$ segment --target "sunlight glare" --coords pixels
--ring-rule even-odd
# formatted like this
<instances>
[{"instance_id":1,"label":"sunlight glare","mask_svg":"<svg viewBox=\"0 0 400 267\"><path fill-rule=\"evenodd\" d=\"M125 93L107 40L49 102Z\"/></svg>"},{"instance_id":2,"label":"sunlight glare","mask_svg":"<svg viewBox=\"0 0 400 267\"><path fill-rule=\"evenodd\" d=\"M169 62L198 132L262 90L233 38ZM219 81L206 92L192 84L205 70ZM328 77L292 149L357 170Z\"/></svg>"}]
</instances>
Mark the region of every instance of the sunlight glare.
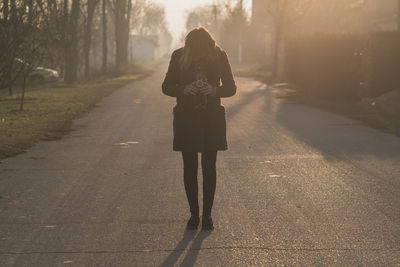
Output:
<instances>
[{"instance_id":1,"label":"sunlight glare","mask_svg":"<svg viewBox=\"0 0 400 267\"><path fill-rule=\"evenodd\" d=\"M152 0L155 2L160 3L165 6L166 11L166 15L168 23L168 27L175 39L175 40L179 39L185 30L185 21L187 12L197 6L213 4L214 0ZM250 12L252 0L244 0L243 3L245 8Z\"/></svg>"}]
</instances>

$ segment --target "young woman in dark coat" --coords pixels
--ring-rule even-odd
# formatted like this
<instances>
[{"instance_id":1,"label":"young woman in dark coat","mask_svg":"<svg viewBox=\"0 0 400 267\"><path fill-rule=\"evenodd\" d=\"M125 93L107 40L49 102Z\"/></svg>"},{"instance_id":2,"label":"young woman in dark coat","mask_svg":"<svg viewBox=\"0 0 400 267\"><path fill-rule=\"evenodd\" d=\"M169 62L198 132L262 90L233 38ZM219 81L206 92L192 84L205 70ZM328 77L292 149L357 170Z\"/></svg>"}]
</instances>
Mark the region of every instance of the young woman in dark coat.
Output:
<instances>
[{"instance_id":1,"label":"young woman in dark coat","mask_svg":"<svg viewBox=\"0 0 400 267\"><path fill-rule=\"evenodd\" d=\"M215 40L205 28L201 27L192 30L186 35L184 47L175 50L172 54L166 76L162 86L163 93L177 99L177 103L173 109L173 150L182 152L184 168L184 185L190 208L191 216L187 224L187 229L196 230L200 222L199 213L197 172L198 166L198 152L201 152L201 160L203 179L203 201L202 230L213 230L213 222L211 216L211 211L213 203L216 184L216 161L217 151L227 150L225 108L221 104L221 98L233 96L236 92L236 86L226 52L216 45Z\"/></svg>"}]
</instances>

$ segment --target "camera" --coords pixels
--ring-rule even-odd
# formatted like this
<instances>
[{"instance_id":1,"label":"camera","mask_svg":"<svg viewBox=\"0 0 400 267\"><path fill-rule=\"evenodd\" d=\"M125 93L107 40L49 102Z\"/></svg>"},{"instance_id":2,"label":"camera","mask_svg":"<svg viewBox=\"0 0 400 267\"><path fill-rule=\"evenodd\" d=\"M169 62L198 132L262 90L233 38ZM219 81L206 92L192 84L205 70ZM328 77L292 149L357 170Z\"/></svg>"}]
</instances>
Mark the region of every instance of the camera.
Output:
<instances>
[{"instance_id":1,"label":"camera","mask_svg":"<svg viewBox=\"0 0 400 267\"><path fill-rule=\"evenodd\" d=\"M202 110L206 109L207 103L207 96L199 94L196 97L196 108ZM203 88L207 86L207 81L201 80L203 79L199 79L194 82L194 86L198 89L199 89Z\"/></svg>"},{"instance_id":2,"label":"camera","mask_svg":"<svg viewBox=\"0 0 400 267\"><path fill-rule=\"evenodd\" d=\"M205 82L202 80L198 80L196 81L195 81L194 85L196 86L194 87L201 88L202 88L206 86L206 82Z\"/></svg>"}]
</instances>

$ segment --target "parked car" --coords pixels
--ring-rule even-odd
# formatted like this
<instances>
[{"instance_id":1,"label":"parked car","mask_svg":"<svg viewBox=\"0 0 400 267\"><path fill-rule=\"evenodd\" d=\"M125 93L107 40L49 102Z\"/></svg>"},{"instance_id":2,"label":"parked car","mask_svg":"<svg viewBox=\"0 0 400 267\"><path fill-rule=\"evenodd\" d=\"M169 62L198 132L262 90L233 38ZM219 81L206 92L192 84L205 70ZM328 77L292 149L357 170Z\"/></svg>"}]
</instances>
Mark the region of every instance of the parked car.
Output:
<instances>
[{"instance_id":1,"label":"parked car","mask_svg":"<svg viewBox=\"0 0 400 267\"><path fill-rule=\"evenodd\" d=\"M41 67L37 67L29 76L29 83L34 84L42 84L48 82L52 82L56 81L59 77L59 73L55 70L47 68Z\"/></svg>"},{"instance_id":2,"label":"parked car","mask_svg":"<svg viewBox=\"0 0 400 267\"><path fill-rule=\"evenodd\" d=\"M42 67L37 67L29 74L28 79L28 83L36 85L40 84L44 84L44 83L56 81L59 77L59 72L53 69ZM15 63L20 66L16 68L18 72L18 70L23 64L28 65L28 63L26 63L20 59L15 59Z\"/></svg>"}]
</instances>

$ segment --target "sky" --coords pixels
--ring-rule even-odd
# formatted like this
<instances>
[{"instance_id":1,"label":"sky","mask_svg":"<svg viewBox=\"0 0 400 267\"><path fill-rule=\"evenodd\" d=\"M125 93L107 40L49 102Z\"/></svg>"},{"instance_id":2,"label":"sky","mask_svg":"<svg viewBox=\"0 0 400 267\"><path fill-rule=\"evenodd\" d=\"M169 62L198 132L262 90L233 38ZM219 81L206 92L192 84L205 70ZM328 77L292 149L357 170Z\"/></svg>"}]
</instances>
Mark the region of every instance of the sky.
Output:
<instances>
[{"instance_id":1,"label":"sky","mask_svg":"<svg viewBox=\"0 0 400 267\"><path fill-rule=\"evenodd\" d=\"M197 6L203 5L212 4L213 0L152 0L152 1L163 4L166 9L166 14L169 28L174 37L175 41L179 39L183 32L185 27L185 21L187 12ZM243 3L246 9L250 11L251 9L251 0L244 0Z\"/></svg>"}]
</instances>

